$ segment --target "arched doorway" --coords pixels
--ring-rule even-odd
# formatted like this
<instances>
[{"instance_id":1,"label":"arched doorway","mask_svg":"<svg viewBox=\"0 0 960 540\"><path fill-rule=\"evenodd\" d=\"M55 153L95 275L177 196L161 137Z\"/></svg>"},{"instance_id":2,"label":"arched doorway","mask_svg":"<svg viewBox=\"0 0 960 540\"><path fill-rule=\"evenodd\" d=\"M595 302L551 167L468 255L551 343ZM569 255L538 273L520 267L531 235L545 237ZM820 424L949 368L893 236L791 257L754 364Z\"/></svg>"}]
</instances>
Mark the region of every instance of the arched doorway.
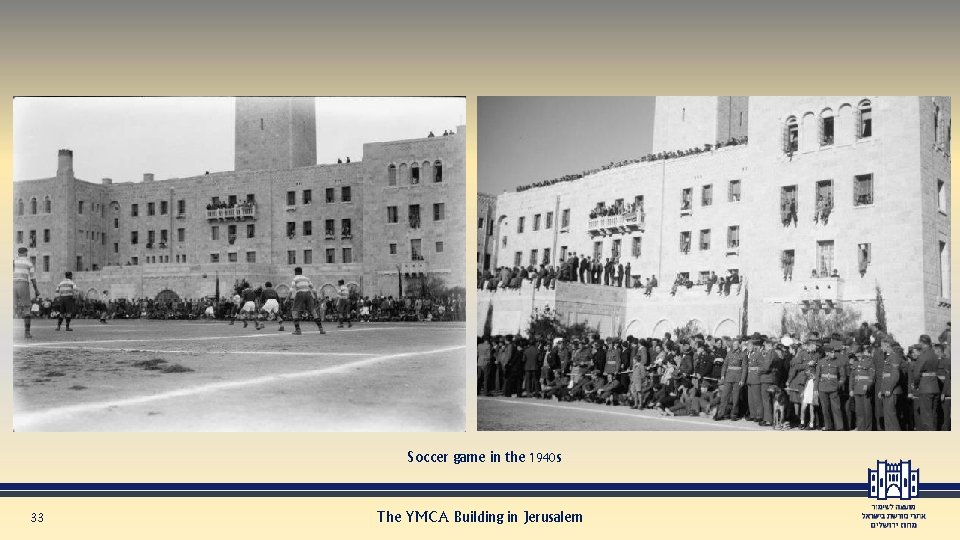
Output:
<instances>
[{"instance_id":1,"label":"arched doorway","mask_svg":"<svg viewBox=\"0 0 960 540\"><path fill-rule=\"evenodd\" d=\"M725 318L718 323L714 330L713 335L716 337L733 337L739 334L737 323L729 318Z\"/></svg>"},{"instance_id":2,"label":"arched doorway","mask_svg":"<svg viewBox=\"0 0 960 540\"><path fill-rule=\"evenodd\" d=\"M290 288L286 284L282 284L275 288L277 293L281 298L287 298L290 293Z\"/></svg>"},{"instance_id":3,"label":"arched doorway","mask_svg":"<svg viewBox=\"0 0 960 540\"><path fill-rule=\"evenodd\" d=\"M333 298L338 297L338 289L334 284L327 283L320 288L319 293L320 297Z\"/></svg>"},{"instance_id":4,"label":"arched doorway","mask_svg":"<svg viewBox=\"0 0 960 540\"><path fill-rule=\"evenodd\" d=\"M155 301L162 304L171 304L180 300L178 294L171 290L167 289L157 294Z\"/></svg>"},{"instance_id":5,"label":"arched doorway","mask_svg":"<svg viewBox=\"0 0 960 540\"><path fill-rule=\"evenodd\" d=\"M654 326L651 333L651 337L661 339L666 332L673 334L676 327L672 321L668 319L660 319Z\"/></svg>"}]
</instances>

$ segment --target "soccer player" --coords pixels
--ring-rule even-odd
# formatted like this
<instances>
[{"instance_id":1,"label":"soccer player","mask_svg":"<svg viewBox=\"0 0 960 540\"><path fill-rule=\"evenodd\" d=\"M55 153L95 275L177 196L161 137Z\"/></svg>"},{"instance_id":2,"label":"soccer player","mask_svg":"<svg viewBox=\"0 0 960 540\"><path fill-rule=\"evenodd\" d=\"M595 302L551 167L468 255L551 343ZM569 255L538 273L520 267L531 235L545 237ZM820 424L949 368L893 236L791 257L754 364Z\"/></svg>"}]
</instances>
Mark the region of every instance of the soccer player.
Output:
<instances>
[{"instance_id":1,"label":"soccer player","mask_svg":"<svg viewBox=\"0 0 960 540\"><path fill-rule=\"evenodd\" d=\"M350 294L349 287L345 284L343 279L337 281L339 287L338 296L338 301L337 305L338 313L338 328L343 328L343 322L346 317L348 328L352 326L350 304L349 296Z\"/></svg>"},{"instance_id":2,"label":"soccer player","mask_svg":"<svg viewBox=\"0 0 960 540\"><path fill-rule=\"evenodd\" d=\"M30 295L30 289L31 283L36 298L41 297L37 285L34 266L27 257L28 249L21 246L18 250L18 255L14 258L13 279L15 315L24 318L24 338L31 338L31 319L32 299Z\"/></svg>"},{"instance_id":3,"label":"soccer player","mask_svg":"<svg viewBox=\"0 0 960 540\"><path fill-rule=\"evenodd\" d=\"M72 331L70 324L75 308L75 296L77 288L75 283L72 279L73 275L69 270L65 274L65 279L60 282L56 289L56 293L59 304L59 310L56 330L59 331L64 320L66 321L65 331Z\"/></svg>"},{"instance_id":4,"label":"soccer player","mask_svg":"<svg viewBox=\"0 0 960 540\"><path fill-rule=\"evenodd\" d=\"M273 287L271 282L266 282L260 296L261 307L260 316L260 320L266 320L271 315L275 316L279 324L278 331L284 331L283 320L280 310L279 299L279 295ZM264 328L265 324L258 322L257 330Z\"/></svg>"},{"instance_id":5,"label":"soccer player","mask_svg":"<svg viewBox=\"0 0 960 540\"><path fill-rule=\"evenodd\" d=\"M235 292L234 296L232 298L232 313L230 313L230 321L229 325L234 325L236 319L240 317L241 308L242 304L242 299L239 292Z\"/></svg>"},{"instance_id":6,"label":"soccer player","mask_svg":"<svg viewBox=\"0 0 960 540\"><path fill-rule=\"evenodd\" d=\"M299 323L304 314L309 314L315 316L315 321L321 334L325 333L322 324L322 316L316 306L316 292L311 282L307 277L303 276L302 268L296 267L294 270L295 275L293 279L291 293L293 297L292 317L294 322L295 329L292 335L302 335Z\"/></svg>"},{"instance_id":7,"label":"soccer player","mask_svg":"<svg viewBox=\"0 0 960 540\"><path fill-rule=\"evenodd\" d=\"M257 319L257 292L248 285L240 294L243 304L237 317L242 319L244 328L247 328L248 324L248 319L253 319L255 323L255 327L259 330L260 328Z\"/></svg>"}]
</instances>

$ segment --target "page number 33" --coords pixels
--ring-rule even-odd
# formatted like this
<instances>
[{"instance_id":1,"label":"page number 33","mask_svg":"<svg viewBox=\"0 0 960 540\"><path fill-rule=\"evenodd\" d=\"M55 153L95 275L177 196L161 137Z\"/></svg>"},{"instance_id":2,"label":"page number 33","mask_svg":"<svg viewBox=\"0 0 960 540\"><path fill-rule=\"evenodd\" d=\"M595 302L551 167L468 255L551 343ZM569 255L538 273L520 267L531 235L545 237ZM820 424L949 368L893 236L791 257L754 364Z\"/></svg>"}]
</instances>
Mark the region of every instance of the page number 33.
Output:
<instances>
[{"instance_id":1,"label":"page number 33","mask_svg":"<svg viewBox=\"0 0 960 540\"><path fill-rule=\"evenodd\" d=\"M43 523L44 521L44 514L42 513L31 513L31 517L30 519L31 523Z\"/></svg>"}]
</instances>

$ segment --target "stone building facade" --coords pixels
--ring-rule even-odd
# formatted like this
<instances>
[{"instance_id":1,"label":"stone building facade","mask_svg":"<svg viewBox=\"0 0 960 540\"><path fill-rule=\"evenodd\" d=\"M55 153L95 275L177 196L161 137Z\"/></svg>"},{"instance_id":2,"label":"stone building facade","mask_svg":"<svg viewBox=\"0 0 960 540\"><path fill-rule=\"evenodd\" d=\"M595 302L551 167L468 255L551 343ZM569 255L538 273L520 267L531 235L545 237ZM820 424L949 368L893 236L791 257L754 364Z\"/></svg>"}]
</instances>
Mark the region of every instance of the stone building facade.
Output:
<instances>
[{"instance_id":1,"label":"stone building facade","mask_svg":"<svg viewBox=\"0 0 960 540\"><path fill-rule=\"evenodd\" d=\"M106 177L96 184L76 178L73 151L60 149L56 177L14 182L15 247L27 247L36 266L42 294L49 295L66 270L74 271L75 280L86 296L116 298L152 297L167 290L187 299L213 295L219 278L223 295L242 277L257 285L269 280L277 284L289 283L296 265L329 295L339 278L360 289L364 295L398 295L401 279L417 278L421 273L441 275L449 286L464 286L465 129L461 126L446 136L365 144L363 161L316 165L316 135L313 98L237 98L235 170L159 181L147 172L140 182L114 182ZM424 227L388 234L388 207L400 200L424 207ZM392 182L390 168L407 171L411 164L429 168L429 182ZM424 246L417 258L410 252L411 240L421 238Z\"/></svg>"},{"instance_id":2,"label":"stone building facade","mask_svg":"<svg viewBox=\"0 0 960 540\"><path fill-rule=\"evenodd\" d=\"M494 227L495 221L497 216L496 211L496 197L492 195L483 193L478 193L478 197L477 214L478 218L477 233L477 268L480 270L489 270L493 262L493 258L495 246Z\"/></svg>"},{"instance_id":3,"label":"stone building facade","mask_svg":"<svg viewBox=\"0 0 960 540\"><path fill-rule=\"evenodd\" d=\"M622 163L572 179L501 195L496 198L495 266L554 264L573 253L628 262L638 286L654 275L660 284L649 297L637 289L626 289L603 310L597 310L588 287L569 283L532 302L529 289L480 294L479 316L511 304L509 294L526 295L517 304L527 311L551 307L572 321L588 321L606 334L658 335L691 322L712 334L737 335L745 322L750 332L777 333L785 313L848 309L867 321L875 321L877 297L882 299L890 332L914 341L920 333L940 334L950 317L950 97L825 96L821 97L719 97L657 98L653 153L661 155ZM671 284L680 272L696 284L712 272L721 277L735 273L743 278L728 296L708 295L701 285L671 293ZM639 208L633 215L591 220L590 212L599 205L610 208L619 201ZM501 330L517 331L516 315Z\"/></svg>"}]
</instances>

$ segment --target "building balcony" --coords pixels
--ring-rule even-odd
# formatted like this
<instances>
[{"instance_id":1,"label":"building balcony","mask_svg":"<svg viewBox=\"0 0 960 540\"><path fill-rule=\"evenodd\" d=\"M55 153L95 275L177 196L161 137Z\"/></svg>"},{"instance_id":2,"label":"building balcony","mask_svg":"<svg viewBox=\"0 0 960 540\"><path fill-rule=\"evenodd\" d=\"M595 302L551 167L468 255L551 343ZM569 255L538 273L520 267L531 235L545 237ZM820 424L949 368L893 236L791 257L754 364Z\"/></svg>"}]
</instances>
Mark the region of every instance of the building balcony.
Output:
<instances>
[{"instance_id":1,"label":"building balcony","mask_svg":"<svg viewBox=\"0 0 960 540\"><path fill-rule=\"evenodd\" d=\"M244 205L227 208L210 209L206 211L208 220L242 220L247 218L256 219L256 204L249 205Z\"/></svg>"},{"instance_id":2,"label":"building balcony","mask_svg":"<svg viewBox=\"0 0 960 540\"><path fill-rule=\"evenodd\" d=\"M645 214L638 210L633 212L610 216L601 216L588 220L588 232L592 237L631 233L638 230L642 231L645 230Z\"/></svg>"}]
</instances>

